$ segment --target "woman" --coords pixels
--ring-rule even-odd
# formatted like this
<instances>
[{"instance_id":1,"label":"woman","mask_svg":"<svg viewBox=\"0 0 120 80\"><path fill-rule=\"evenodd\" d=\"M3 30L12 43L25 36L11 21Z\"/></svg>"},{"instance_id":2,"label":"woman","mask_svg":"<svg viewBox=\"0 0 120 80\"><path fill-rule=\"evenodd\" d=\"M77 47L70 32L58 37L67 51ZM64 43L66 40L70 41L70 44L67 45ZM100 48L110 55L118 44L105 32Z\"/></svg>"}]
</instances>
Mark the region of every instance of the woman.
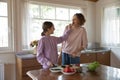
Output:
<instances>
[{"instance_id":1,"label":"woman","mask_svg":"<svg viewBox=\"0 0 120 80\"><path fill-rule=\"evenodd\" d=\"M71 31L70 26L70 24L68 28L67 26L67 29L64 35L60 37L51 36L51 34L53 34L55 29L53 23L48 21L47 21L45 22L44 22L42 27L43 31L42 34L41 32L42 38L38 41L37 54L37 58L38 62L42 65L44 69L52 67L55 63L56 65L58 60L57 48L57 44L61 43L68 38L69 35Z\"/></svg>"},{"instance_id":2,"label":"woman","mask_svg":"<svg viewBox=\"0 0 120 80\"><path fill-rule=\"evenodd\" d=\"M84 25L85 21L85 20L84 16L80 13L76 13L73 17L72 24L72 29L71 27L72 31L67 40L62 43L62 65L76 64L80 64L80 54L81 50L84 50L87 46L87 41L88 43L87 38L87 36L86 31L84 27L81 27ZM67 30L66 28L65 32Z\"/></svg>"}]
</instances>

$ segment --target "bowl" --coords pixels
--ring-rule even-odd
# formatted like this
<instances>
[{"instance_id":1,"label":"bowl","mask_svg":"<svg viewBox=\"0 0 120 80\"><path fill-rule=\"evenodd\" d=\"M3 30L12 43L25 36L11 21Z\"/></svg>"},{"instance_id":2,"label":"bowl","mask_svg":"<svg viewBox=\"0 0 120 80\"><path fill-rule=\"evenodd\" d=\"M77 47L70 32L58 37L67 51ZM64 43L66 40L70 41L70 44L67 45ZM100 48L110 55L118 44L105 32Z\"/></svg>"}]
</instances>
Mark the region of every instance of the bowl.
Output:
<instances>
[{"instance_id":1,"label":"bowl","mask_svg":"<svg viewBox=\"0 0 120 80\"><path fill-rule=\"evenodd\" d=\"M52 72L61 72L62 68L60 67L53 67L48 69Z\"/></svg>"},{"instance_id":2,"label":"bowl","mask_svg":"<svg viewBox=\"0 0 120 80\"><path fill-rule=\"evenodd\" d=\"M62 68L61 72L65 75L72 75L76 73L76 71L70 72L64 72Z\"/></svg>"}]
</instances>

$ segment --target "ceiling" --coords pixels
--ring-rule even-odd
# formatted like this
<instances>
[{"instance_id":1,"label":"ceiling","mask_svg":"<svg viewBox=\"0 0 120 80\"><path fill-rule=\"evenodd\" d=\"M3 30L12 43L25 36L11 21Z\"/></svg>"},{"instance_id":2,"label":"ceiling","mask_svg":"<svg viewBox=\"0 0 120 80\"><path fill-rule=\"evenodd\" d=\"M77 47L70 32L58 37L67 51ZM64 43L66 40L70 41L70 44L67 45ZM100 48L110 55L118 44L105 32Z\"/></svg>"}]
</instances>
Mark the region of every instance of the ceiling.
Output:
<instances>
[{"instance_id":1,"label":"ceiling","mask_svg":"<svg viewBox=\"0 0 120 80\"><path fill-rule=\"evenodd\" d=\"M88 1L97 2L99 0L85 0Z\"/></svg>"}]
</instances>

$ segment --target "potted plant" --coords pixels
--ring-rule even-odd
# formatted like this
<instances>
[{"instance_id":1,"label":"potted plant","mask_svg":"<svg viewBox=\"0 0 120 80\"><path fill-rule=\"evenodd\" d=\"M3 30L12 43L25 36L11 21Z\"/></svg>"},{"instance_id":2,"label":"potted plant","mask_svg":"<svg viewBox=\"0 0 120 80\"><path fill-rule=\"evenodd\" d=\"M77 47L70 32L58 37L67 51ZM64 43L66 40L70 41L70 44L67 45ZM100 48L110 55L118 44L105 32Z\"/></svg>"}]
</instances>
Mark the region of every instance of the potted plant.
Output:
<instances>
[{"instance_id":1,"label":"potted plant","mask_svg":"<svg viewBox=\"0 0 120 80\"><path fill-rule=\"evenodd\" d=\"M31 41L30 46L34 48L33 53L34 54L38 53L37 52L38 40L33 40L35 41Z\"/></svg>"}]
</instances>

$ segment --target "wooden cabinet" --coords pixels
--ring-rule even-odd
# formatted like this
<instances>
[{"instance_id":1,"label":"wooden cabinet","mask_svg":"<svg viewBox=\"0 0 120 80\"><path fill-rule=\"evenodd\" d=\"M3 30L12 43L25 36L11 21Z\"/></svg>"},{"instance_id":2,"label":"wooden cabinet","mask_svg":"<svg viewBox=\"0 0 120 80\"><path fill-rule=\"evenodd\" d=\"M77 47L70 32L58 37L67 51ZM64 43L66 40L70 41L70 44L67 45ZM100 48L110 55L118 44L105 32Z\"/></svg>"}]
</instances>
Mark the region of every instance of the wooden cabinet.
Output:
<instances>
[{"instance_id":1,"label":"wooden cabinet","mask_svg":"<svg viewBox=\"0 0 120 80\"><path fill-rule=\"evenodd\" d=\"M96 53L91 53L93 54L89 53L84 53L86 54L81 54L80 59L80 63L89 63L95 61L96 61Z\"/></svg>"},{"instance_id":2,"label":"wooden cabinet","mask_svg":"<svg viewBox=\"0 0 120 80\"><path fill-rule=\"evenodd\" d=\"M30 70L33 70L42 68L42 67L37 61L35 56L33 55L34 56L29 56L29 58L27 57L22 58L24 57L16 57L16 63L17 69L16 67L17 75L17 80L32 80L28 75L27 77L26 72ZM28 55L29 55L29 54L28 53ZM22 56L23 56L23 55L22 54Z\"/></svg>"},{"instance_id":3,"label":"wooden cabinet","mask_svg":"<svg viewBox=\"0 0 120 80\"><path fill-rule=\"evenodd\" d=\"M80 63L90 63L96 61L97 61L101 64L110 66L110 51L106 51L108 52L104 52L90 53L85 53L81 54L80 59Z\"/></svg>"},{"instance_id":4,"label":"wooden cabinet","mask_svg":"<svg viewBox=\"0 0 120 80\"><path fill-rule=\"evenodd\" d=\"M110 52L105 52L107 53L102 52L104 53L99 53L95 54L97 55L97 58L96 58L99 63L101 64L110 66Z\"/></svg>"}]
</instances>

